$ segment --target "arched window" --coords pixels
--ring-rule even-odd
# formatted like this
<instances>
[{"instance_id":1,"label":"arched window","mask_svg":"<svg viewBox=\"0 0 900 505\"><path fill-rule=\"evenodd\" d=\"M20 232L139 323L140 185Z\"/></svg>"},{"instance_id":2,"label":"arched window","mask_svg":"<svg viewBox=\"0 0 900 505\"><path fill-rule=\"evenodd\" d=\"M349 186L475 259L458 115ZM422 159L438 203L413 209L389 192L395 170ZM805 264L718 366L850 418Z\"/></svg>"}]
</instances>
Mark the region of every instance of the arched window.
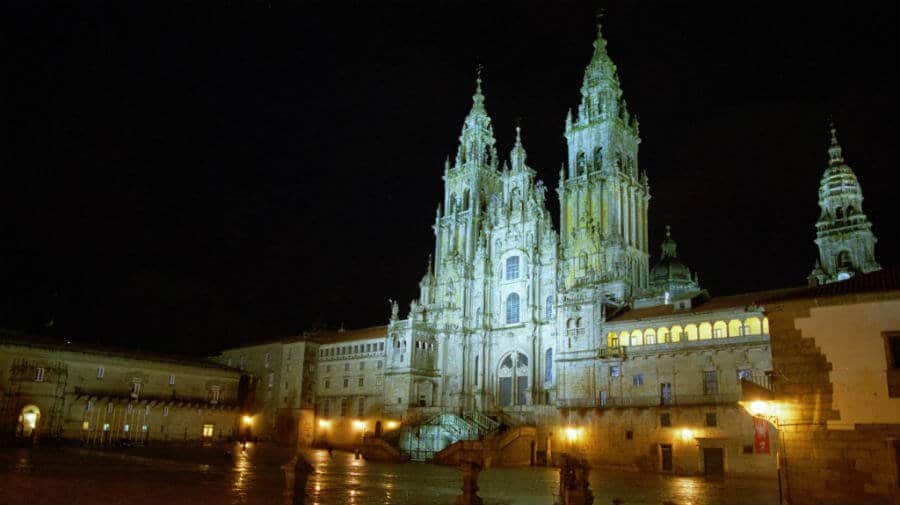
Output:
<instances>
[{"instance_id":1,"label":"arched window","mask_svg":"<svg viewBox=\"0 0 900 505\"><path fill-rule=\"evenodd\" d=\"M656 343L656 335L654 330L652 329L646 329L644 332L644 343L648 345L651 345Z\"/></svg>"},{"instance_id":2,"label":"arched window","mask_svg":"<svg viewBox=\"0 0 900 505\"><path fill-rule=\"evenodd\" d=\"M843 219L843 209L840 207L839 207L835 209L835 215L837 220Z\"/></svg>"},{"instance_id":3,"label":"arched window","mask_svg":"<svg viewBox=\"0 0 900 505\"><path fill-rule=\"evenodd\" d=\"M643 345L643 336L640 330L633 330L630 336L630 346L636 346Z\"/></svg>"},{"instance_id":4,"label":"arched window","mask_svg":"<svg viewBox=\"0 0 900 505\"><path fill-rule=\"evenodd\" d=\"M727 324L723 321L716 321L713 326L713 336L716 338L723 338L727 337Z\"/></svg>"},{"instance_id":5,"label":"arched window","mask_svg":"<svg viewBox=\"0 0 900 505\"><path fill-rule=\"evenodd\" d=\"M741 321L734 319L728 322L728 337L734 337L744 335Z\"/></svg>"},{"instance_id":6,"label":"arched window","mask_svg":"<svg viewBox=\"0 0 900 505\"><path fill-rule=\"evenodd\" d=\"M684 332L688 341L697 340L698 336L698 330L696 325L692 324L687 324L684 329Z\"/></svg>"},{"instance_id":7,"label":"arched window","mask_svg":"<svg viewBox=\"0 0 900 505\"><path fill-rule=\"evenodd\" d=\"M456 197L455 193L451 193L448 203L448 214L452 214L455 212L456 208Z\"/></svg>"},{"instance_id":8,"label":"arched window","mask_svg":"<svg viewBox=\"0 0 900 505\"><path fill-rule=\"evenodd\" d=\"M683 334L683 330L680 325L676 325L671 328L671 342L680 342Z\"/></svg>"},{"instance_id":9,"label":"arched window","mask_svg":"<svg viewBox=\"0 0 900 505\"><path fill-rule=\"evenodd\" d=\"M552 348L547 348L545 355L545 382L551 382L553 378L553 352Z\"/></svg>"},{"instance_id":10,"label":"arched window","mask_svg":"<svg viewBox=\"0 0 900 505\"><path fill-rule=\"evenodd\" d=\"M526 405L529 381L528 378L528 359L523 353L511 353L502 359L500 367L498 371L499 383L499 397L501 406L522 405Z\"/></svg>"},{"instance_id":11,"label":"arched window","mask_svg":"<svg viewBox=\"0 0 900 505\"><path fill-rule=\"evenodd\" d=\"M552 295L546 298L545 307L545 315L546 313L545 319L550 320L553 316L553 299Z\"/></svg>"},{"instance_id":12,"label":"arched window","mask_svg":"<svg viewBox=\"0 0 900 505\"><path fill-rule=\"evenodd\" d=\"M467 211L465 210L469 210L470 202L470 193L468 189L464 191L463 202L463 206L462 210Z\"/></svg>"},{"instance_id":13,"label":"arched window","mask_svg":"<svg viewBox=\"0 0 900 505\"><path fill-rule=\"evenodd\" d=\"M669 343L669 331L667 327L662 327L657 330L657 343Z\"/></svg>"},{"instance_id":14,"label":"arched window","mask_svg":"<svg viewBox=\"0 0 900 505\"><path fill-rule=\"evenodd\" d=\"M704 339L712 339L712 326L709 322L704 322L699 325L699 339L703 340Z\"/></svg>"},{"instance_id":15,"label":"arched window","mask_svg":"<svg viewBox=\"0 0 900 505\"><path fill-rule=\"evenodd\" d=\"M596 171L602 169L602 147L597 147L594 151L593 159L593 163Z\"/></svg>"},{"instance_id":16,"label":"arched window","mask_svg":"<svg viewBox=\"0 0 900 505\"><path fill-rule=\"evenodd\" d=\"M616 167L619 172L623 172L623 157L621 152L617 152L616 155Z\"/></svg>"},{"instance_id":17,"label":"arched window","mask_svg":"<svg viewBox=\"0 0 900 505\"><path fill-rule=\"evenodd\" d=\"M506 259L506 280L513 280L519 277L519 256L513 256Z\"/></svg>"},{"instance_id":18,"label":"arched window","mask_svg":"<svg viewBox=\"0 0 900 505\"><path fill-rule=\"evenodd\" d=\"M582 176L585 172L585 156L584 152L579 152L576 157L576 176Z\"/></svg>"},{"instance_id":19,"label":"arched window","mask_svg":"<svg viewBox=\"0 0 900 505\"><path fill-rule=\"evenodd\" d=\"M743 327L744 325L744 335L757 335L761 333L761 323L758 317L752 317L744 320Z\"/></svg>"},{"instance_id":20,"label":"arched window","mask_svg":"<svg viewBox=\"0 0 900 505\"><path fill-rule=\"evenodd\" d=\"M512 293L507 297L506 304L506 324L518 323L520 319L519 312L519 297L517 293Z\"/></svg>"},{"instance_id":21,"label":"arched window","mask_svg":"<svg viewBox=\"0 0 900 505\"><path fill-rule=\"evenodd\" d=\"M610 332L607 336L607 347L612 348L618 347L619 343L619 339L616 333L614 332Z\"/></svg>"}]
</instances>

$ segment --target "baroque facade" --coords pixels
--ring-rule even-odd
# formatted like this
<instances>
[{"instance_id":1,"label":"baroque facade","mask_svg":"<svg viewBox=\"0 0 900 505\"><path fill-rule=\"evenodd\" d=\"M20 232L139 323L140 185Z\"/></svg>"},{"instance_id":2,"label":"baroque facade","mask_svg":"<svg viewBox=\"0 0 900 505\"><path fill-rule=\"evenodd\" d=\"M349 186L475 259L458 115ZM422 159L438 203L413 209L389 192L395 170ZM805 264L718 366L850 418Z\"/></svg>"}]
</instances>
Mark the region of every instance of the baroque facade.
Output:
<instances>
[{"instance_id":1,"label":"baroque facade","mask_svg":"<svg viewBox=\"0 0 900 505\"><path fill-rule=\"evenodd\" d=\"M650 269L648 235L649 181L638 165L639 123L629 110L600 32L581 87L581 105L565 117L564 132L568 150L556 192L561 206L558 233L547 207L547 189L529 164L520 127L507 160L501 160L479 77L453 160L447 159L443 169L444 193L434 220L434 250L419 285L420 294L402 319L398 301L391 301L389 325L350 331L312 333L281 342L282 347L305 341L315 359L304 361L315 397L301 408L314 405L315 441L356 445L368 434L385 435L412 459L454 461L456 442L478 444L496 462L554 463L560 452L579 452L596 464L661 472L774 476L779 434L741 407L744 383L771 388L773 368L767 301L787 289L712 298L680 256L668 226L658 262ZM817 226L821 260L810 279L822 284L880 268L874 260L874 235L861 207L861 190L832 133L829 161L820 192L822 215ZM267 417L288 399L278 391L283 378L268 379L275 392L260 400ZM218 359L229 364L263 348L249 347L225 351ZM264 386L266 374L287 378L286 371L250 368Z\"/></svg>"}]
</instances>

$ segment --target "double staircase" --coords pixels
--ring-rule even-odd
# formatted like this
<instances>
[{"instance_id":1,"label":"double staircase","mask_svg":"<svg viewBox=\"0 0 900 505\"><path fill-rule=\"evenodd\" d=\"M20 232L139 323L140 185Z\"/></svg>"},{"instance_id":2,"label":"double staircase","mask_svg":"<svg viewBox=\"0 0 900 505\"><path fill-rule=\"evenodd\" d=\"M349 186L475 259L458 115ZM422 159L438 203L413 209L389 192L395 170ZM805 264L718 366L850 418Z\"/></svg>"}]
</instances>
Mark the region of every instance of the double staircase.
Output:
<instances>
[{"instance_id":1,"label":"double staircase","mask_svg":"<svg viewBox=\"0 0 900 505\"><path fill-rule=\"evenodd\" d=\"M468 411L460 415L449 412L439 412L423 417L421 421L409 423L401 429L399 440L399 451L413 461L431 461L436 454L451 445L463 441L476 441L492 435L498 431L500 426L499 422L477 411Z\"/></svg>"}]
</instances>

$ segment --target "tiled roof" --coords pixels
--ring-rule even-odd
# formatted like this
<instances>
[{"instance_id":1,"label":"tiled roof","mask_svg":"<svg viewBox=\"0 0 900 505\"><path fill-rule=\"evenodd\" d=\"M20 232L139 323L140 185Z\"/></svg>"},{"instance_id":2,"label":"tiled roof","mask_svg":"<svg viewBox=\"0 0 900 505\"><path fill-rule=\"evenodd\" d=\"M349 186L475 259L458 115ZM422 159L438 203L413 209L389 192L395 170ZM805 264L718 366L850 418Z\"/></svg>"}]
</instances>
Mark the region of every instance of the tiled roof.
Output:
<instances>
[{"instance_id":1,"label":"tiled roof","mask_svg":"<svg viewBox=\"0 0 900 505\"><path fill-rule=\"evenodd\" d=\"M309 340L322 344L360 340L386 337L388 325L383 325L351 330L336 331L334 330L322 330L308 335Z\"/></svg>"},{"instance_id":2,"label":"tiled roof","mask_svg":"<svg viewBox=\"0 0 900 505\"><path fill-rule=\"evenodd\" d=\"M102 355L127 359L179 364L179 365L203 367L238 372L238 369L210 361L197 358L139 350L83 343L68 343L64 341L45 337L28 335L4 330L0 330L0 344L12 345L59 351Z\"/></svg>"},{"instance_id":3,"label":"tiled roof","mask_svg":"<svg viewBox=\"0 0 900 505\"><path fill-rule=\"evenodd\" d=\"M637 309L629 309L608 319L612 323L668 316L675 314L684 314L713 311L734 308L741 308L751 305L758 304L760 300L804 288L786 288L788 289L769 290L725 296L714 297L706 299L699 297L692 299L692 308L676 310L673 305L662 305Z\"/></svg>"},{"instance_id":4,"label":"tiled roof","mask_svg":"<svg viewBox=\"0 0 900 505\"><path fill-rule=\"evenodd\" d=\"M810 298L822 298L836 296L866 293L900 290L900 265L895 265L871 273L856 275L846 280L817 286L793 290L779 295L769 297L760 301L777 301Z\"/></svg>"}]
</instances>

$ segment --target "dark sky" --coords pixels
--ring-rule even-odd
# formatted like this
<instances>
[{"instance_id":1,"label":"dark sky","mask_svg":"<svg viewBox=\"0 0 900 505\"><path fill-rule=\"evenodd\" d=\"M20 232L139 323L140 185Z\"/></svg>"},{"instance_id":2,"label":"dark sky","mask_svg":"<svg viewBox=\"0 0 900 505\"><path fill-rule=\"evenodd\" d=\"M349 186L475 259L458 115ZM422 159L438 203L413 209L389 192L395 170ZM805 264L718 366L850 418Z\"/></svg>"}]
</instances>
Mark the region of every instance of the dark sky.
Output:
<instances>
[{"instance_id":1,"label":"dark sky","mask_svg":"<svg viewBox=\"0 0 900 505\"><path fill-rule=\"evenodd\" d=\"M454 152L462 121L470 106L476 62L484 63L484 91L503 158L507 158L519 117L530 164L553 189L564 154L563 123L567 108L577 106L582 73L591 56L597 3L439 4L435 2L300 5L271 2L144 2L15 2L0 11L4 76L0 106L3 139L0 193L0 326L74 339L168 351L201 352L325 324L355 327L386 323L389 297L400 299L405 313L434 244L430 225L442 194L443 159ZM834 115L846 157L863 184L866 211L880 240L875 252L883 265L897 263L900 247L892 211L899 186L896 6L849 2L841 7L793 7L791 1L765 4L630 3L608 5L604 31L629 104L641 119L640 165L651 181L650 236L654 256L666 224L671 224L681 253L714 295L803 284L817 253L813 244L818 182L825 165L825 115ZM555 191L550 191L551 212L559 222Z\"/></svg>"}]
</instances>

